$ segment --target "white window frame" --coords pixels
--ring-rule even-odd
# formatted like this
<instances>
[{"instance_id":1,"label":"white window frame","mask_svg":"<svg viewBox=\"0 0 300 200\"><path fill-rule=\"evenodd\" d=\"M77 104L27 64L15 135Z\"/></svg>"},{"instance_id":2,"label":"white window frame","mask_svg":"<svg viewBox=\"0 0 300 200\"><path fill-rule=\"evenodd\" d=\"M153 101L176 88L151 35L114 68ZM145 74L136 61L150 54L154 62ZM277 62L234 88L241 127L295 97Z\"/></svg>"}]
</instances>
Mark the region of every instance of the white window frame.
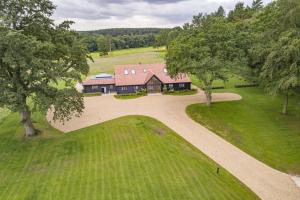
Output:
<instances>
[{"instance_id":1,"label":"white window frame","mask_svg":"<svg viewBox=\"0 0 300 200\"><path fill-rule=\"evenodd\" d=\"M97 85L92 85L92 90L99 89L99 86Z\"/></svg>"},{"instance_id":2,"label":"white window frame","mask_svg":"<svg viewBox=\"0 0 300 200\"><path fill-rule=\"evenodd\" d=\"M185 87L185 83L179 83L179 88L184 88Z\"/></svg>"}]
</instances>

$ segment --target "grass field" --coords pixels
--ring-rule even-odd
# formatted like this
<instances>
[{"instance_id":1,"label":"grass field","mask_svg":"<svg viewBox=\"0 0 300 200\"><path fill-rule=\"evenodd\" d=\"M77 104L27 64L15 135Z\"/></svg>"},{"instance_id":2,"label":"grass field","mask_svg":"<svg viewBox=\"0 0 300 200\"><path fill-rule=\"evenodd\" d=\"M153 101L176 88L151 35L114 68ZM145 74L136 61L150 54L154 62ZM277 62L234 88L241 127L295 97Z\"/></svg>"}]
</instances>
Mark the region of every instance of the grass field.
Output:
<instances>
[{"instance_id":1,"label":"grass field","mask_svg":"<svg viewBox=\"0 0 300 200\"><path fill-rule=\"evenodd\" d=\"M129 64L147 63L148 64L160 63L164 63L164 55L165 53L164 48L156 49L155 49L151 47L150 47L145 48L129 49L114 51L108 56L104 57L100 57L98 52L90 54L94 58L94 62L89 61L90 69L90 75L92 75L103 72L112 73L114 72L114 68L116 65Z\"/></svg>"},{"instance_id":2,"label":"grass field","mask_svg":"<svg viewBox=\"0 0 300 200\"><path fill-rule=\"evenodd\" d=\"M280 113L282 106L282 97L272 97L268 95L260 88L233 88L234 83L244 83L236 78L232 78L225 89L221 90L215 90L215 92L233 92L239 94L244 98L240 101L232 102L214 103L212 107L208 108L202 104L191 105L187 109L187 114L196 121L210 129L217 134L246 152L251 155L264 162L270 166L287 173L296 174L300 175L300 96L295 96L291 98L289 107L290 111L289 115L285 116ZM220 82L216 84L222 84Z\"/></svg>"},{"instance_id":3,"label":"grass field","mask_svg":"<svg viewBox=\"0 0 300 200\"><path fill-rule=\"evenodd\" d=\"M258 199L254 194L231 175L222 168L220 175L216 174L216 164L161 123L153 119L139 116L129 116L90 127L67 134L62 134L49 126L40 115L34 115L35 124L43 133L39 136L30 140L23 139L22 134L23 130L18 121L18 115L10 114L0 123L0 199L11 200L37 200L41 199L80 200L104 199L102 200L151 199L173 200L180 199L212 199L221 200L226 199L230 200L237 199Z\"/></svg>"}]
</instances>

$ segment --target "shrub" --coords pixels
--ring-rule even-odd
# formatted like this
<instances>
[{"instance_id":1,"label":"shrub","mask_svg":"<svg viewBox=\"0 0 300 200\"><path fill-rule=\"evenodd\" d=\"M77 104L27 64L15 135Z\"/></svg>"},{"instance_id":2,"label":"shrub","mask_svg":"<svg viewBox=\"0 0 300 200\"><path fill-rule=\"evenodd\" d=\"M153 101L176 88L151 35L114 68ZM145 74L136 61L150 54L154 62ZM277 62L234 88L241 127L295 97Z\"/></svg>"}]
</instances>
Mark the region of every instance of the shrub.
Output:
<instances>
[{"instance_id":1,"label":"shrub","mask_svg":"<svg viewBox=\"0 0 300 200\"><path fill-rule=\"evenodd\" d=\"M238 88L254 87L258 87L260 85L258 83L254 83L252 84L237 84L233 87Z\"/></svg>"}]
</instances>

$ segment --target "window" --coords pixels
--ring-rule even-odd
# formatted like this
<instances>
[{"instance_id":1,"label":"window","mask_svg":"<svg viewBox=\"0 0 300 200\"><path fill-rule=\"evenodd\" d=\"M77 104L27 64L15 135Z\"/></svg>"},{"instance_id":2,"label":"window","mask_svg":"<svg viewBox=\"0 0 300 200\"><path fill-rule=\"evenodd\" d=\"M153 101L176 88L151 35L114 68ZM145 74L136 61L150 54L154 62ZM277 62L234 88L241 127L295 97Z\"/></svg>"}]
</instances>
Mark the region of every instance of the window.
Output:
<instances>
[{"instance_id":1,"label":"window","mask_svg":"<svg viewBox=\"0 0 300 200\"><path fill-rule=\"evenodd\" d=\"M126 91L127 89L128 88L124 86L122 87L121 88L122 91Z\"/></svg>"},{"instance_id":2,"label":"window","mask_svg":"<svg viewBox=\"0 0 300 200\"><path fill-rule=\"evenodd\" d=\"M147 71L147 69L144 69L143 72L146 73Z\"/></svg>"},{"instance_id":3,"label":"window","mask_svg":"<svg viewBox=\"0 0 300 200\"><path fill-rule=\"evenodd\" d=\"M169 84L169 88L173 88L173 84Z\"/></svg>"},{"instance_id":4,"label":"window","mask_svg":"<svg viewBox=\"0 0 300 200\"><path fill-rule=\"evenodd\" d=\"M134 86L135 90L138 90L139 88L139 86Z\"/></svg>"},{"instance_id":5,"label":"window","mask_svg":"<svg viewBox=\"0 0 300 200\"><path fill-rule=\"evenodd\" d=\"M166 68L163 69L165 74L166 73L168 72Z\"/></svg>"},{"instance_id":6,"label":"window","mask_svg":"<svg viewBox=\"0 0 300 200\"><path fill-rule=\"evenodd\" d=\"M137 72L133 69L132 71L131 69L131 73L134 74Z\"/></svg>"},{"instance_id":7,"label":"window","mask_svg":"<svg viewBox=\"0 0 300 200\"><path fill-rule=\"evenodd\" d=\"M92 85L92 89L94 90L99 88L98 85Z\"/></svg>"},{"instance_id":8,"label":"window","mask_svg":"<svg viewBox=\"0 0 300 200\"><path fill-rule=\"evenodd\" d=\"M126 68L124 71L124 75L128 75L128 70Z\"/></svg>"},{"instance_id":9,"label":"window","mask_svg":"<svg viewBox=\"0 0 300 200\"><path fill-rule=\"evenodd\" d=\"M112 90L113 89L113 85L110 85L110 89Z\"/></svg>"},{"instance_id":10,"label":"window","mask_svg":"<svg viewBox=\"0 0 300 200\"><path fill-rule=\"evenodd\" d=\"M184 83L180 83L179 86L180 88L184 88L185 86L185 84Z\"/></svg>"}]
</instances>

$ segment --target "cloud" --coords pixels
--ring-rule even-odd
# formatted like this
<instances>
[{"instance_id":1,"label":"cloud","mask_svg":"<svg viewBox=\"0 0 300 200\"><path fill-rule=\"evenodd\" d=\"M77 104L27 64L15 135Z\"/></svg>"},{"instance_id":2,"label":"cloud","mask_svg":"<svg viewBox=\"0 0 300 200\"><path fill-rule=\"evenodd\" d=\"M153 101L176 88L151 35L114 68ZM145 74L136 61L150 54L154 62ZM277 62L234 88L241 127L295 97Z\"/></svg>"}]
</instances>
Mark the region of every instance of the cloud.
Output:
<instances>
[{"instance_id":1,"label":"cloud","mask_svg":"<svg viewBox=\"0 0 300 200\"><path fill-rule=\"evenodd\" d=\"M207 13L215 11L221 4L227 11L233 8L236 3L241 0L85 0L87 1L79 0L52 0L57 7L53 17L58 22L68 19L76 22L73 28L77 30L87 30L117 27L171 27L180 25L191 20L193 15L195 15L201 12ZM245 4L251 4L252 0L244 0ZM265 0L266 3L272 0Z\"/></svg>"}]
</instances>

